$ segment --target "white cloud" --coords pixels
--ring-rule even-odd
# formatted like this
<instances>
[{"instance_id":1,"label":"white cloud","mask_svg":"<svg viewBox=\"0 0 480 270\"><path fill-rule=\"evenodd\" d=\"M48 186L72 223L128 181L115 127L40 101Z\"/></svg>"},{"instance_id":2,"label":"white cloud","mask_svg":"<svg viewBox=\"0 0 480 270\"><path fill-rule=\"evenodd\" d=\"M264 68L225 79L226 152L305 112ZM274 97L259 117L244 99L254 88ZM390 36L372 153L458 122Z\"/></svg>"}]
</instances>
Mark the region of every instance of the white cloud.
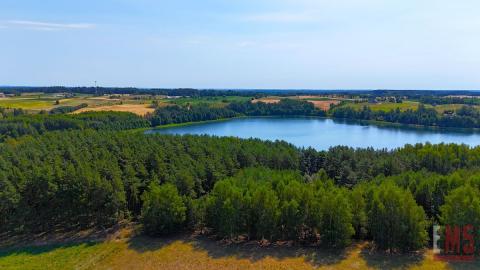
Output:
<instances>
[{"instance_id":1,"label":"white cloud","mask_svg":"<svg viewBox=\"0 0 480 270\"><path fill-rule=\"evenodd\" d=\"M6 23L13 27L17 27L35 30L47 31L64 30L87 29L95 27L95 24L83 23L60 23L42 22L38 21L18 20L11 20Z\"/></svg>"}]
</instances>

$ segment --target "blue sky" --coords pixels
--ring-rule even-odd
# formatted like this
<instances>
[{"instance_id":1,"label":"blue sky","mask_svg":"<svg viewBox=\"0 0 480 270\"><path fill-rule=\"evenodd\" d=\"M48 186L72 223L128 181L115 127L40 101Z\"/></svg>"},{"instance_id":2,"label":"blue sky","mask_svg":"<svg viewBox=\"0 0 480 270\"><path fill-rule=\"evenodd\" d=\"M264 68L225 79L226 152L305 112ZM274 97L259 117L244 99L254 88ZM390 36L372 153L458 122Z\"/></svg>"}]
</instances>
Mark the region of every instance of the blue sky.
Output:
<instances>
[{"instance_id":1,"label":"blue sky","mask_svg":"<svg viewBox=\"0 0 480 270\"><path fill-rule=\"evenodd\" d=\"M229 88L336 89L480 89L480 2L476 0L406 0L398 1L376 0L223 0L88 0L76 1L54 0L0 0L0 85L56 85L85 86L92 85L95 80L102 86Z\"/></svg>"}]
</instances>

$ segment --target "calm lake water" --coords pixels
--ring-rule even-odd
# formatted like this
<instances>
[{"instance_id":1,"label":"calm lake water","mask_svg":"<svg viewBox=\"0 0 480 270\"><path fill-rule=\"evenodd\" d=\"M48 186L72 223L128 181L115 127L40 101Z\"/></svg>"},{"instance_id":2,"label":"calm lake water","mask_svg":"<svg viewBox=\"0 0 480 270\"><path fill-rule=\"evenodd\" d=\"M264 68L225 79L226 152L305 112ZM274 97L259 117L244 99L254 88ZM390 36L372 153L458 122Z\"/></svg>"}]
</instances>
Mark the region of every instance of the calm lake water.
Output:
<instances>
[{"instance_id":1,"label":"calm lake water","mask_svg":"<svg viewBox=\"0 0 480 270\"><path fill-rule=\"evenodd\" d=\"M145 133L178 134L205 134L219 136L233 136L243 138L259 138L263 140L283 140L300 147L312 147L318 150L325 150L333 146L340 145L355 147L373 147L377 149L384 148L392 149L408 144L429 142L434 143L462 143L475 146L480 144L480 133L476 131L409 127L388 125L369 125L356 122L317 118L263 118L242 118L216 122L196 124L185 126L150 130Z\"/></svg>"}]
</instances>

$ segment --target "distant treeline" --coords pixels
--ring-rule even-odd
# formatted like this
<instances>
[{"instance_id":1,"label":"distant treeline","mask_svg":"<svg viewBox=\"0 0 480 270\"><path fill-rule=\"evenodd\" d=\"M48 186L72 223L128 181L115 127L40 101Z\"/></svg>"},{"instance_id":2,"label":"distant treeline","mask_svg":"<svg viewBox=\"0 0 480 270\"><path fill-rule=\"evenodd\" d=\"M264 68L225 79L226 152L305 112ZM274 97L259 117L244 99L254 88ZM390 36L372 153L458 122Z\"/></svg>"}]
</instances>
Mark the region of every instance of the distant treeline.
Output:
<instances>
[{"instance_id":1,"label":"distant treeline","mask_svg":"<svg viewBox=\"0 0 480 270\"><path fill-rule=\"evenodd\" d=\"M361 93L366 94L372 96L385 97L389 96L400 97L406 97L410 99L419 99L423 97L429 96L434 97L460 96L480 96L480 90L376 90L372 91L368 91L367 93Z\"/></svg>"},{"instance_id":2,"label":"distant treeline","mask_svg":"<svg viewBox=\"0 0 480 270\"><path fill-rule=\"evenodd\" d=\"M37 136L49 131L76 130L92 129L99 130L123 130L150 127L150 121L131 113L117 112L90 112L75 115L67 114L51 114L53 115L41 114L33 115L21 114L14 116L7 114L6 118L0 119L0 141L10 138L16 138L27 135Z\"/></svg>"},{"instance_id":3,"label":"distant treeline","mask_svg":"<svg viewBox=\"0 0 480 270\"><path fill-rule=\"evenodd\" d=\"M25 87L17 86L5 87L0 87L0 92L11 94L17 94L31 92L58 93L76 93L100 95L107 94L111 95L116 94L136 94L180 96L253 96L278 95L282 96L291 95L310 95L315 94L322 95L335 94L351 96L372 97L406 97L410 99L418 99L427 96L437 97L456 96L462 95L469 96L480 96L480 91L476 90L452 90L448 91L440 90L352 90L345 89L341 90L278 90L274 89L228 90L217 90L184 88L168 89L158 88L144 88L122 87L71 87L61 86L39 87Z\"/></svg>"},{"instance_id":4,"label":"distant treeline","mask_svg":"<svg viewBox=\"0 0 480 270\"><path fill-rule=\"evenodd\" d=\"M441 114L432 108L427 108L421 103L416 111L409 109L403 112L399 109L387 111L372 111L369 106L364 106L360 111L347 106L339 107L334 108L330 113L332 117L337 118L383 121L387 122L418 125L429 126L464 128L480 128L480 111L471 106L464 106L455 112Z\"/></svg>"},{"instance_id":5,"label":"distant treeline","mask_svg":"<svg viewBox=\"0 0 480 270\"><path fill-rule=\"evenodd\" d=\"M462 216L480 217L480 208L453 208L457 198L465 195L465 204L479 202L480 148L473 148L463 145L415 145L392 151L338 147L325 151L297 148L284 142L265 142L254 139L220 138L205 136L180 136L150 135L89 130L48 132L47 134L8 140L0 145L0 227L3 231L32 232L111 225L123 219L139 219L149 234L163 234L181 230L208 229L218 237L235 238L243 235L251 239L288 240L337 246L346 245L352 238L371 239L381 248L395 250L410 250L422 247L427 240L426 227L431 222L455 221Z\"/></svg>"},{"instance_id":6,"label":"distant treeline","mask_svg":"<svg viewBox=\"0 0 480 270\"><path fill-rule=\"evenodd\" d=\"M17 94L34 92L53 93L76 93L83 94L102 95L106 94L110 95L119 94L144 95L156 95L179 96L188 96L192 97L209 96L253 96L260 93L249 91L221 90L202 90L187 88L169 89L147 88L132 88L110 87L72 87L55 86L51 87L0 87L0 92L11 94Z\"/></svg>"}]
</instances>

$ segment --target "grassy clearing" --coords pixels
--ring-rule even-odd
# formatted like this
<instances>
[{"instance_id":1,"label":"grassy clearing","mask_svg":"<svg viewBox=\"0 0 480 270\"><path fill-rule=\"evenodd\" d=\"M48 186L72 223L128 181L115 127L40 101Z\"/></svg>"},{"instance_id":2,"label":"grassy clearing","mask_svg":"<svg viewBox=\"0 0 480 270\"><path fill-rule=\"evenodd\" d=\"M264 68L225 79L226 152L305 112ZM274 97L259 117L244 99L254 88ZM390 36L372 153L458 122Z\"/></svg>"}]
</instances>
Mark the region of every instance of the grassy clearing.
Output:
<instances>
[{"instance_id":1,"label":"grassy clearing","mask_svg":"<svg viewBox=\"0 0 480 270\"><path fill-rule=\"evenodd\" d=\"M255 243L248 243L239 245L219 243L204 237L180 236L159 239L140 236L138 237L120 239L97 243L84 243L65 245L58 245L6 250L0 251L0 269L47 269L51 270L64 269L160 269L168 270L201 269L306 269L454 269L476 269L480 266L479 262L447 263L433 260L431 252L402 255L395 255L373 252L369 249L367 243L355 243L345 250L341 251L335 251L314 247L277 246L273 247L261 247Z\"/></svg>"}]
</instances>

